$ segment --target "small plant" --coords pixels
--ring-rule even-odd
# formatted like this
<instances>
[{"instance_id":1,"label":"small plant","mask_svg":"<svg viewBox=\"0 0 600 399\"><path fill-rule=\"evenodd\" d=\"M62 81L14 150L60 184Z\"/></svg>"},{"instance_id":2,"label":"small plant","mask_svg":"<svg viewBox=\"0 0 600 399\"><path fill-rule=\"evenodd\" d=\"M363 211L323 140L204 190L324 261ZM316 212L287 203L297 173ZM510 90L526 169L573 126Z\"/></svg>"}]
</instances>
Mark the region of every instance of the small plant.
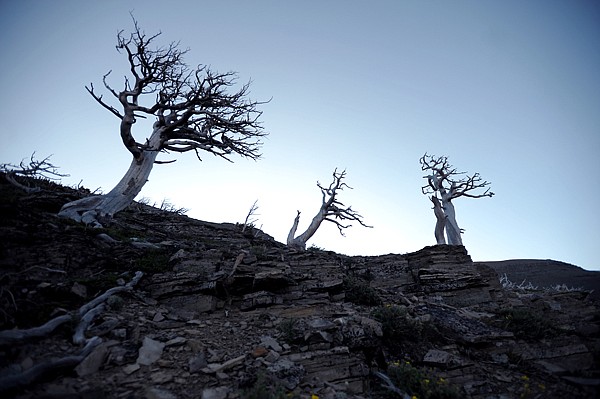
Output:
<instances>
[{"instance_id":1,"label":"small plant","mask_svg":"<svg viewBox=\"0 0 600 399\"><path fill-rule=\"evenodd\" d=\"M249 388L242 391L241 396L242 399L293 399L297 397L292 394L288 394L283 386L280 384L267 378L264 373L260 373L257 377L253 385Z\"/></svg>"},{"instance_id":2,"label":"small plant","mask_svg":"<svg viewBox=\"0 0 600 399\"><path fill-rule=\"evenodd\" d=\"M269 260L268 251L266 245L255 245L250 247L250 253L255 256L256 256L257 261L262 261Z\"/></svg>"},{"instance_id":3,"label":"small plant","mask_svg":"<svg viewBox=\"0 0 600 399\"><path fill-rule=\"evenodd\" d=\"M509 308L507 309L503 309L500 313L502 317L502 327L507 330L513 332L517 338L529 340L537 340L555 335L556 330L546 318L539 314L529 309L521 308Z\"/></svg>"},{"instance_id":4,"label":"small plant","mask_svg":"<svg viewBox=\"0 0 600 399\"><path fill-rule=\"evenodd\" d=\"M259 220L253 217L258 216L260 215L256 213L259 208L257 204L258 200L255 200L253 204L250 208L242 225L242 232L245 232L247 229L251 231L251 230L256 228L256 222Z\"/></svg>"},{"instance_id":5,"label":"small plant","mask_svg":"<svg viewBox=\"0 0 600 399\"><path fill-rule=\"evenodd\" d=\"M281 339L289 344L293 343L296 338L298 334L297 328L297 321L293 319L284 319L278 324L278 329L281 334Z\"/></svg>"},{"instance_id":6,"label":"small plant","mask_svg":"<svg viewBox=\"0 0 600 399\"><path fill-rule=\"evenodd\" d=\"M423 331L423 325L420 321L413 318L408 314L406 307L397 305L386 305L384 306L380 306L373 310L372 315L374 319L382 323L383 336L386 340L395 342L405 340L415 340L421 338Z\"/></svg>"},{"instance_id":7,"label":"small plant","mask_svg":"<svg viewBox=\"0 0 600 399\"><path fill-rule=\"evenodd\" d=\"M343 286L344 288L346 301L357 304L371 306L381 305L382 301L375 289L371 287L365 280L351 276L347 276L344 280Z\"/></svg>"},{"instance_id":8,"label":"small plant","mask_svg":"<svg viewBox=\"0 0 600 399\"><path fill-rule=\"evenodd\" d=\"M134 270L139 270L143 272L152 273L161 272L169 269L168 260L169 262L169 254L165 251L161 249L155 250L149 250L145 252L142 256L135 261L134 266Z\"/></svg>"},{"instance_id":9,"label":"small plant","mask_svg":"<svg viewBox=\"0 0 600 399\"><path fill-rule=\"evenodd\" d=\"M183 207L179 208L177 207L167 199L163 199L160 205L159 209L163 211L173 213L179 215L184 215L190 210L188 209Z\"/></svg>"},{"instance_id":10,"label":"small plant","mask_svg":"<svg viewBox=\"0 0 600 399\"><path fill-rule=\"evenodd\" d=\"M443 378L436 378L426 373L421 369L413 366L409 361L398 361L390 364L387 371L390 380L396 389L409 395L413 399L456 399L464 397L460 393L459 389L451 384Z\"/></svg>"}]
</instances>

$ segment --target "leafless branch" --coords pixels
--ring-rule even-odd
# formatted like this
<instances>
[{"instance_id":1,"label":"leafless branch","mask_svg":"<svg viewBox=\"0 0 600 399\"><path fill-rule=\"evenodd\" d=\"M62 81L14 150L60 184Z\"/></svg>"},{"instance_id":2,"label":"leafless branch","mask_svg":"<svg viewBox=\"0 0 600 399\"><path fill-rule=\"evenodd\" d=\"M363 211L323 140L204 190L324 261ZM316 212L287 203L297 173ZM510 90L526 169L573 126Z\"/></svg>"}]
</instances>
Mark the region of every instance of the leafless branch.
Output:
<instances>
[{"instance_id":1,"label":"leafless branch","mask_svg":"<svg viewBox=\"0 0 600 399\"><path fill-rule=\"evenodd\" d=\"M25 160L21 161L19 165L15 165L7 163L0 165L0 171L4 172L7 180L14 185L29 193L40 191L40 188L33 188L22 184L16 180L16 176L41 178L49 180L58 180L62 177L66 177L70 175L59 173L57 167L49 162L51 155L41 160L37 160L34 152L31 156L28 164Z\"/></svg>"},{"instance_id":2,"label":"leafless branch","mask_svg":"<svg viewBox=\"0 0 600 399\"><path fill-rule=\"evenodd\" d=\"M487 187L492 183L482 179L479 173L468 175L464 172L460 172L453 166L449 162L446 156L436 157L426 153L420 158L421 169L432 173L423 177L427 179L428 184L422 186L422 193L426 195L434 194L437 192L446 192L450 193L452 199L463 196L473 198L490 197L495 194L488 188L481 194L475 194L471 191Z\"/></svg>"},{"instance_id":3,"label":"leafless branch","mask_svg":"<svg viewBox=\"0 0 600 399\"><path fill-rule=\"evenodd\" d=\"M182 152L202 150L228 160L229 155L236 154L253 159L260 158L261 137L266 136L259 118L263 115L257 108L265 102L247 100L250 82L232 91L238 77L233 72L217 73L204 64L191 69L183 60L188 51L180 49L179 43L173 42L165 46L154 46L161 33L146 36L133 16L134 29L130 34L120 31L117 36L117 51L126 55L129 65L130 76L125 78L123 91L117 91L106 82L110 72L103 76L104 88L117 99L123 112L103 100L102 96L97 94L91 84L86 88L95 100L121 120L120 132L123 143L137 160L141 155L144 148L133 138L132 127L137 118L150 114L156 118L154 129L160 129L162 138L160 150ZM149 104L142 106L142 99Z\"/></svg>"},{"instance_id":4,"label":"leafless branch","mask_svg":"<svg viewBox=\"0 0 600 399\"><path fill-rule=\"evenodd\" d=\"M344 225L340 222L343 220L355 221L365 227L372 227L364 223L363 218L359 213L354 211L351 207L345 207L345 205L337 199L338 190L342 190L345 188L353 189L343 181L346 175L346 171L337 172L337 167L333 173L333 182L326 188L319 183L316 183L321 190L323 197L324 220L334 223L338 228L341 235L345 236L343 230L351 226L351 224Z\"/></svg>"},{"instance_id":5,"label":"leafless branch","mask_svg":"<svg viewBox=\"0 0 600 399\"><path fill-rule=\"evenodd\" d=\"M298 211L287 239L287 245L292 248L305 249L307 240L313 236L323 221L328 221L334 223L337 227L341 235L345 237L344 229L351 227L351 222L354 221L365 227L373 227L365 224L361 215L350 207L347 207L337 199L338 190L341 191L345 188L350 188L343 180L346 175L346 171L338 172L336 167L333 173L333 181L326 187L317 182L317 185L320 189L322 193L322 204L316 216L314 217L306 231L297 237L294 237L299 223L300 211ZM344 221L350 221L350 223L344 225Z\"/></svg>"}]
</instances>

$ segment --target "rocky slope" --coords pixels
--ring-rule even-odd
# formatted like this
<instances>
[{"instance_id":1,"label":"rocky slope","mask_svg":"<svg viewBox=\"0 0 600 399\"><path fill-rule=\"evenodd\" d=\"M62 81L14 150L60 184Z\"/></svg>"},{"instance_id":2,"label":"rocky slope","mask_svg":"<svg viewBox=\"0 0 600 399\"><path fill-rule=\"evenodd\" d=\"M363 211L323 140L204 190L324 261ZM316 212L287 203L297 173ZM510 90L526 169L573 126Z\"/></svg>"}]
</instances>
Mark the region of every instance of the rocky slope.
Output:
<instances>
[{"instance_id":1,"label":"rocky slope","mask_svg":"<svg viewBox=\"0 0 600 399\"><path fill-rule=\"evenodd\" d=\"M588 271L573 265L567 263L551 260L519 259L512 260L480 262L493 268L501 276L506 275L509 280L519 285L529 286L529 284L538 288L550 288L558 286L569 288L580 288L591 291L591 297L595 299L600 299L600 272L596 271Z\"/></svg>"},{"instance_id":2,"label":"rocky slope","mask_svg":"<svg viewBox=\"0 0 600 399\"><path fill-rule=\"evenodd\" d=\"M597 397L600 383L600 315L597 304L586 291L508 290L502 287L497 271L483 263L473 263L464 247L432 246L412 254L351 257L321 250L291 251L262 232L252 229L242 232L240 226L198 221L179 214L137 204L119 214L106 229L90 229L54 216L62 203L90 193L41 182L43 191L26 195L0 178L0 344L0 391L3 397L34 398L192 398L215 399L240 398L438 398ZM66 321L51 332L35 338L23 338L22 331L62 317ZM75 330L89 316L82 340L73 339Z\"/></svg>"}]
</instances>

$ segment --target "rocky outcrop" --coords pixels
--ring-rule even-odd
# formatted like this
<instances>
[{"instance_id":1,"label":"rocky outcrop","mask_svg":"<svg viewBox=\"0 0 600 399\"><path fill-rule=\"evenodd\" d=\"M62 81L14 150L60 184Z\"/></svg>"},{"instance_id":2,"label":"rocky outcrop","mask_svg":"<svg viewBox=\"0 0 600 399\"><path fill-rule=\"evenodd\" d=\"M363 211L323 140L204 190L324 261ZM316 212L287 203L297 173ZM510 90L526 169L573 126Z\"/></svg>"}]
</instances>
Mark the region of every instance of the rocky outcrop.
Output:
<instances>
[{"instance_id":1,"label":"rocky outcrop","mask_svg":"<svg viewBox=\"0 0 600 399\"><path fill-rule=\"evenodd\" d=\"M420 377L420 388L433 398L439 387L453 388L460 395L444 397L499 398L536 397L595 397L599 387L600 317L597 304L581 291L564 292L504 290L494 269L483 264L473 263L464 246L431 246L411 254L351 257L321 250L292 251L264 234L248 234L234 225L208 223L137 204L116 217L113 225L105 229L88 229L54 217L49 211L43 200L30 201L2 185L2 195L9 200L0 203L2 249L0 253L3 329L36 326L65 309L76 309L140 268L146 274L135 290L116 297L85 333L87 337L97 336L104 340L69 374L60 374L22 389L4 393L22 398L45 397L216 398L243 398L260 389L282 389L303 398L381 398L394 395L424 396L394 377L399 370ZM1 347L0 379L26 371L49 358L79 352L60 331L29 345ZM53 191L42 193L48 199Z\"/></svg>"}]
</instances>

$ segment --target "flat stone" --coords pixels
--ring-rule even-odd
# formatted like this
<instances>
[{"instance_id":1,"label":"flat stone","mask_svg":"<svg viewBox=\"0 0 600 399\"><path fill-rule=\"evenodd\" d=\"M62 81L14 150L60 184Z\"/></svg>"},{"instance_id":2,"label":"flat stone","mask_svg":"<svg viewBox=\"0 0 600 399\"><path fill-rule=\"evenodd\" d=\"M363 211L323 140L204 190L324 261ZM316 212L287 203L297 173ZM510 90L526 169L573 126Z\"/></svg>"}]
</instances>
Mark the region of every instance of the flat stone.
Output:
<instances>
[{"instance_id":1,"label":"flat stone","mask_svg":"<svg viewBox=\"0 0 600 399\"><path fill-rule=\"evenodd\" d=\"M159 371L152 374L151 375L151 381L157 384L161 384L169 382L173 380L173 376L171 373L163 371Z\"/></svg>"},{"instance_id":2,"label":"flat stone","mask_svg":"<svg viewBox=\"0 0 600 399\"><path fill-rule=\"evenodd\" d=\"M336 324L332 322L324 319L314 319L309 321L308 324L310 328L322 330L331 330L336 328Z\"/></svg>"},{"instance_id":3,"label":"flat stone","mask_svg":"<svg viewBox=\"0 0 600 399\"><path fill-rule=\"evenodd\" d=\"M217 387L215 388L208 388L203 390L201 397L201 399L226 399L229 391L229 388L225 387Z\"/></svg>"},{"instance_id":4,"label":"flat stone","mask_svg":"<svg viewBox=\"0 0 600 399\"><path fill-rule=\"evenodd\" d=\"M136 363L143 365L150 365L157 361L161 357L165 344L145 336L142 347L140 348L138 357Z\"/></svg>"},{"instance_id":5,"label":"flat stone","mask_svg":"<svg viewBox=\"0 0 600 399\"><path fill-rule=\"evenodd\" d=\"M146 392L145 399L177 399L177 396L171 392L167 390L153 387L146 389Z\"/></svg>"},{"instance_id":6,"label":"flat stone","mask_svg":"<svg viewBox=\"0 0 600 399\"><path fill-rule=\"evenodd\" d=\"M87 287L79 283L75 282L71 288L71 292L78 296L82 298L86 298L87 296Z\"/></svg>"},{"instance_id":7,"label":"flat stone","mask_svg":"<svg viewBox=\"0 0 600 399\"><path fill-rule=\"evenodd\" d=\"M185 344L187 341L187 339L183 337L176 337L166 342L165 345L166 347L175 346L179 346Z\"/></svg>"},{"instance_id":8,"label":"flat stone","mask_svg":"<svg viewBox=\"0 0 600 399\"><path fill-rule=\"evenodd\" d=\"M425 355L422 362L432 365L439 365L444 366L449 363L452 356L450 353L441 350L431 349Z\"/></svg>"},{"instance_id":9,"label":"flat stone","mask_svg":"<svg viewBox=\"0 0 600 399\"><path fill-rule=\"evenodd\" d=\"M282 352L282 348L281 346L273 337L269 336L261 336L261 344L268 348L272 349L278 352Z\"/></svg>"},{"instance_id":10,"label":"flat stone","mask_svg":"<svg viewBox=\"0 0 600 399\"><path fill-rule=\"evenodd\" d=\"M141 368L139 364L137 363L132 363L134 364L130 364L124 367L123 368L123 372L128 375L132 374L133 373Z\"/></svg>"},{"instance_id":11,"label":"flat stone","mask_svg":"<svg viewBox=\"0 0 600 399\"><path fill-rule=\"evenodd\" d=\"M105 342L94 348L90 354L80 363L79 363L75 369L76 373L81 377L96 373L104 363L106 359L108 352L108 348Z\"/></svg>"},{"instance_id":12,"label":"flat stone","mask_svg":"<svg viewBox=\"0 0 600 399\"><path fill-rule=\"evenodd\" d=\"M191 373L195 373L206 367L207 367L208 364L205 355L202 353L200 353L195 356L189 359L188 364L189 372Z\"/></svg>"},{"instance_id":13,"label":"flat stone","mask_svg":"<svg viewBox=\"0 0 600 399\"><path fill-rule=\"evenodd\" d=\"M229 360L224 363L220 364L213 363L209 364L204 368L202 370L203 372L209 374L221 372L233 367L234 367L243 363L247 355L243 355L236 358Z\"/></svg>"}]
</instances>

